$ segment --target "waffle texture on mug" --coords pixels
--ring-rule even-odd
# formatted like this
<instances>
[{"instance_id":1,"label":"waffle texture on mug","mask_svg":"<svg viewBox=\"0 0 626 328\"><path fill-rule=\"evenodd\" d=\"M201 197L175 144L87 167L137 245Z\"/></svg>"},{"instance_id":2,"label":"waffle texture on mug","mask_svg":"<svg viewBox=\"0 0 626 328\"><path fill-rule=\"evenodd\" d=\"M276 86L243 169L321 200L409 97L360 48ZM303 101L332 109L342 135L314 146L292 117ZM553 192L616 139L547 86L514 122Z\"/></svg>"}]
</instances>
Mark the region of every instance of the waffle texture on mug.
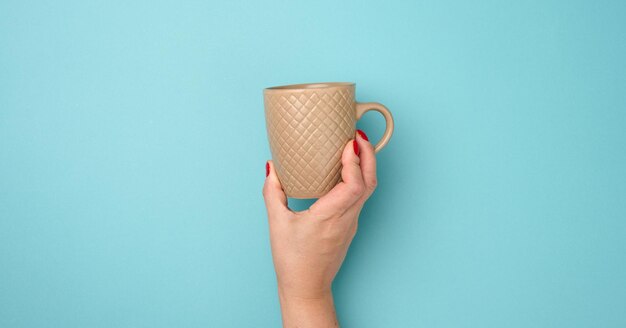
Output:
<instances>
[{"instance_id":1,"label":"waffle texture on mug","mask_svg":"<svg viewBox=\"0 0 626 328\"><path fill-rule=\"evenodd\" d=\"M334 187L341 180L341 156L345 145L354 135L356 122L354 96L354 88L318 89L305 90L300 93L269 93L265 95L266 122L270 146L279 178L288 196L299 197L319 197Z\"/></svg>"}]
</instances>

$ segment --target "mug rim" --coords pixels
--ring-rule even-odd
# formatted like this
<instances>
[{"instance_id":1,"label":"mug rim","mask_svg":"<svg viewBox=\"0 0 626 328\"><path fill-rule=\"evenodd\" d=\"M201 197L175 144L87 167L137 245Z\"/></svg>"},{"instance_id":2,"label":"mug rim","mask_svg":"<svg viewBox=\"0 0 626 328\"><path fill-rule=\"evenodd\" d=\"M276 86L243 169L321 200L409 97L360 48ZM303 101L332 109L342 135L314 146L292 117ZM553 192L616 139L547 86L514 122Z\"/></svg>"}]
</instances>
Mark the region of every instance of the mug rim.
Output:
<instances>
[{"instance_id":1,"label":"mug rim","mask_svg":"<svg viewBox=\"0 0 626 328\"><path fill-rule=\"evenodd\" d=\"M355 86L355 83L351 82L317 82L313 83L304 83L284 85L274 86L265 88L263 92L278 92L295 91L299 91L319 89L326 89L340 87L346 87Z\"/></svg>"}]
</instances>

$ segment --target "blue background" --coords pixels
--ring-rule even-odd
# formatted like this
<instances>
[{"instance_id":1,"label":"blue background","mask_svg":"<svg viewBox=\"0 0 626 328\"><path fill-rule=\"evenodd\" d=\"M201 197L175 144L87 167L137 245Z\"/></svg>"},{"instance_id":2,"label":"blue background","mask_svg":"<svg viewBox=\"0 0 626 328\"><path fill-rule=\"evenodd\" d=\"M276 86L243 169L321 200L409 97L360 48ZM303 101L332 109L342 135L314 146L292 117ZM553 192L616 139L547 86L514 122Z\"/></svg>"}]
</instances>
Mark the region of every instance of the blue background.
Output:
<instances>
[{"instance_id":1,"label":"blue background","mask_svg":"<svg viewBox=\"0 0 626 328\"><path fill-rule=\"evenodd\" d=\"M281 325L261 189L268 157L261 88L280 84L327 81L356 81L358 100L383 102L394 113L397 128L389 145L378 155L380 187L362 212L359 232L334 286L338 314L344 327L626 327L626 3L622 1L485 1L478 3L446 1L222 1L218 2L40 1L0 1L0 327L273 327ZM382 134L383 118L372 112L358 124L375 140Z\"/></svg>"}]
</instances>

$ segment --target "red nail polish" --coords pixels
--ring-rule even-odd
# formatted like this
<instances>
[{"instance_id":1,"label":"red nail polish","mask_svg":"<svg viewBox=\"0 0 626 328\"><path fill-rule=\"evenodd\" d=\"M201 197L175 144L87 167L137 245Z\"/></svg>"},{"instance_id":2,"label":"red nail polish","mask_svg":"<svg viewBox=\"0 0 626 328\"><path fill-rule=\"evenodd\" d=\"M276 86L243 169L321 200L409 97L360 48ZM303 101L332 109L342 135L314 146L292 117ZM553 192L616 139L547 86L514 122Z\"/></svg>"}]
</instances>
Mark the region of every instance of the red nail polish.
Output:
<instances>
[{"instance_id":1,"label":"red nail polish","mask_svg":"<svg viewBox=\"0 0 626 328\"><path fill-rule=\"evenodd\" d=\"M265 165L266 171L266 177L269 176L270 171L270 167L269 162L266 162L266 167Z\"/></svg>"},{"instance_id":2,"label":"red nail polish","mask_svg":"<svg viewBox=\"0 0 626 328\"><path fill-rule=\"evenodd\" d=\"M357 132L361 137L362 138L367 141L369 141L369 140L367 136L362 130L358 129Z\"/></svg>"},{"instance_id":3,"label":"red nail polish","mask_svg":"<svg viewBox=\"0 0 626 328\"><path fill-rule=\"evenodd\" d=\"M356 140L353 140L353 149L356 155L358 156L360 152L358 144Z\"/></svg>"}]
</instances>

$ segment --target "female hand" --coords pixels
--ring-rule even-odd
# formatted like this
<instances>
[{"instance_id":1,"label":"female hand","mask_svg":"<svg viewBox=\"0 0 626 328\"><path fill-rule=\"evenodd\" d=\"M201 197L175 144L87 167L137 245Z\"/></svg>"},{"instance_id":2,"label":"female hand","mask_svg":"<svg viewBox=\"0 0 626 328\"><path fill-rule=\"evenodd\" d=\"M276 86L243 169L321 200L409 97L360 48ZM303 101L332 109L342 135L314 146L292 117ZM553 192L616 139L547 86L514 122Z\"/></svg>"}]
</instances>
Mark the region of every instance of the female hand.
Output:
<instances>
[{"instance_id":1,"label":"female hand","mask_svg":"<svg viewBox=\"0 0 626 328\"><path fill-rule=\"evenodd\" d=\"M331 287L332 282L342 263L357 229L358 217L365 202L375 190L377 184L375 151L363 132L358 130L357 136L346 145L342 154L342 181L327 194L316 201L309 209L299 212L291 211L287 205L287 198L278 180L272 161L267 162L267 176L263 190L268 216L272 254L278 282L278 288L284 327L331 327L338 326L334 309Z\"/></svg>"}]
</instances>

